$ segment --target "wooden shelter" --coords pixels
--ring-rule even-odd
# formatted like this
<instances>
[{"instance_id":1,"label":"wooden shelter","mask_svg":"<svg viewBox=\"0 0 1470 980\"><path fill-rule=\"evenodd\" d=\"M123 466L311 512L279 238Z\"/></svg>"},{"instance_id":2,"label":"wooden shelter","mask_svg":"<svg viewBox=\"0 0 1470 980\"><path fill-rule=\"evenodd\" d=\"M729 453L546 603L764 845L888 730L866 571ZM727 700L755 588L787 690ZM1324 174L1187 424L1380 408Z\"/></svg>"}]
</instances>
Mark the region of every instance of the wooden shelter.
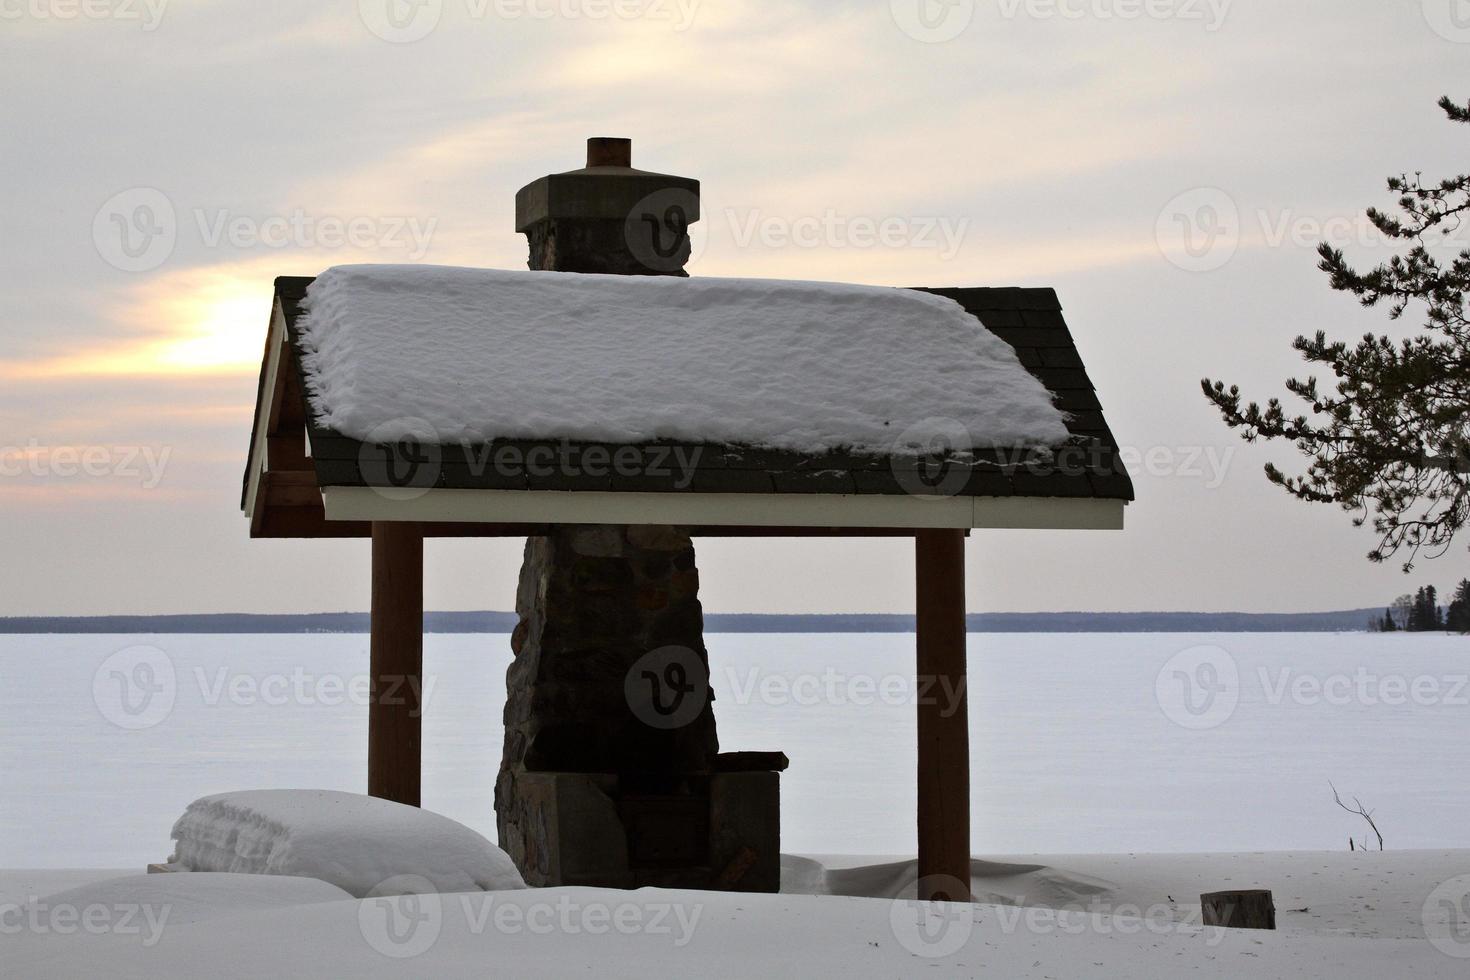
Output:
<instances>
[{"instance_id":1,"label":"wooden shelter","mask_svg":"<svg viewBox=\"0 0 1470 980\"><path fill-rule=\"evenodd\" d=\"M964 288L927 290L953 300L1016 351L1022 365L1054 395L1072 437L1044 456L998 451L932 460L908 455L801 454L722 444L686 446L698 463L684 482L651 474L581 476L527 469L512 475L475 464L497 448L400 440L386 445L345 437L321 419L307 396L301 325L310 278L276 280L242 503L254 538L372 538L372 672L375 682L369 734L369 792L415 805L419 802L420 718L403 679L421 673L424 537L534 537L568 525L674 525L697 537L907 537L915 541L918 675L964 694L966 676L965 542L971 530L985 528L1119 530L1133 489L1052 289ZM929 898L967 899L970 846L968 729L966 707L924 698L918 708L917 812L920 872ZM522 458L558 448L551 441L513 440ZM598 446L600 453L670 451L673 446Z\"/></svg>"}]
</instances>

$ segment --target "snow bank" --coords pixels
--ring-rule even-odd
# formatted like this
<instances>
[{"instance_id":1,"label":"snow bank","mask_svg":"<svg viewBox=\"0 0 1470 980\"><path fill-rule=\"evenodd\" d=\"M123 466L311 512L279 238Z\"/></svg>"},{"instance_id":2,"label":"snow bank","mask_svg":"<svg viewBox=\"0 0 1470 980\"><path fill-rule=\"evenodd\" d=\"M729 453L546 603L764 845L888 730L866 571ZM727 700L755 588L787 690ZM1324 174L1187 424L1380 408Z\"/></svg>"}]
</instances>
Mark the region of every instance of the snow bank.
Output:
<instances>
[{"instance_id":1,"label":"snow bank","mask_svg":"<svg viewBox=\"0 0 1470 980\"><path fill-rule=\"evenodd\" d=\"M203 798L192 803L174 825L175 852L170 861L188 870L320 878L355 896L424 890L423 882L442 892L517 889L526 886L506 853L479 834L444 816L401 804L343 792L304 790L266 790L228 793Z\"/></svg>"},{"instance_id":2,"label":"snow bank","mask_svg":"<svg viewBox=\"0 0 1470 980\"><path fill-rule=\"evenodd\" d=\"M444 442L522 438L633 443L656 440L734 444L810 452L841 448L877 453L893 452L900 442L924 445L937 434L968 433L969 448L1056 445L1069 435L1048 391L1019 362L1013 350L951 300L910 290L825 283L740 279L626 277L415 266L345 266L327 270L309 289L300 326L309 398L326 425L352 438L385 441L434 433Z\"/></svg>"},{"instance_id":3,"label":"snow bank","mask_svg":"<svg viewBox=\"0 0 1470 980\"><path fill-rule=\"evenodd\" d=\"M151 911L159 927L185 924L261 910L347 900L353 898L346 891L327 882L310 878L218 873L189 873L185 874L150 874L119 877L72 888L25 904L43 909L67 909L112 908L139 906Z\"/></svg>"}]
</instances>

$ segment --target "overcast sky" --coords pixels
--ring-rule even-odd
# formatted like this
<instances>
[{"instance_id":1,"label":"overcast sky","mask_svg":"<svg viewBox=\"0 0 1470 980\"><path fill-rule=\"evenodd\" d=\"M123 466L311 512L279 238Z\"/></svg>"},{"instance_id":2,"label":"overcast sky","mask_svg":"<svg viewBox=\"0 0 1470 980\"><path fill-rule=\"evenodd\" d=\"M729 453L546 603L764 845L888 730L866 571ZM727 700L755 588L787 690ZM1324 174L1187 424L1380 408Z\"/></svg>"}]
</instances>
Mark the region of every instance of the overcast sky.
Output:
<instances>
[{"instance_id":1,"label":"overcast sky","mask_svg":"<svg viewBox=\"0 0 1470 980\"><path fill-rule=\"evenodd\" d=\"M1367 263L1391 254L1360 218L1367 205L1388 203L1383 177L1407 169L1438 177L1466 170L1466 132L1443 121L1438 96L1470 97L1470 3L1459 0L955 0L784 3L773 0L378 0L305 4L290 0L0 0L0 196L4 345L0 349L0 615L366 609L366 543L250 541L237 503L273 277L366 260L523 268L525 240L512 232L513 192L541 174L581 166L586 136L632 136L636 166L701 178L705 205L694 275L823 279L893 285L1055 286L1119 441L1136 454L1138 494L1124 533L977 532L970 542L970 607L976 611L1190 609L1301 610L1376 605L1429 580L1446 587L1470 571L1465 542L1410 577L1363 559L1375 540L1338 511L1295 502L1262 478L1265 459L1297 465L1289 446L1245 446L1222 425L1197 390L1205 374L1268 396L1299 366L1290 338L1319 328L1348 339L1388 322L1328 289L1312 250L1325 236ZM898 541L701 542L704 605L711 611L905 611L913 608L911 547ZM432 608L511 608L521 541L430 544L427 601ZM885 221L892 234L875 245L863 229Z\"/></svg>"}]
</instances>

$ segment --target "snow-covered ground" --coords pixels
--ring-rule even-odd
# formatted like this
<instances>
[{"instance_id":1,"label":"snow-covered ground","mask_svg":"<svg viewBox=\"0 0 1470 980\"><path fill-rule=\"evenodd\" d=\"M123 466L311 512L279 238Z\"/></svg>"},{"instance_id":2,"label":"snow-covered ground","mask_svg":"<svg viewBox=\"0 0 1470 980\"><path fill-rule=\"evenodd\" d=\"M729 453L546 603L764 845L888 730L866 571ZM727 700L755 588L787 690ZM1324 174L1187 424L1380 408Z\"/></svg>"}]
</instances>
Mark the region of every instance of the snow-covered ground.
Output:
<instances>
[{"instance_id":1,"label":"snow-covered ground","mask_svg":"<svg viewBox=\"0 0 1470 980\"><path fill-rule=\"evenodd\" d=\"M913 861L893 858L787 858L783 896L552 889L357 901L306 881L235 881L208 874L137 877L144 864L169 856L169 828L192 799L242 787L303 786L360 791L364 778L366 636L0 637L0 867L116 869L0 872L0 977L558 976L771 975L1082 977L1465 977L1470 956L1470 784L1448 776L1470 731L1470 643L1460 638L1350 635L981 635L972 637L972 711L977 905L958 914L912 904ZM710 636L722 745L787 751L793 764L783 781L783 843L791 853L912 854L912 636ZM429 636L426 653L425 804L494 838L491 789L499 756L505 636ZM1197 924L1201 891L1270 887L1278 900L1278 933L1222 933ZM1367 825L1332 806L1329 779L1375 808L1390 850L1348 854L1347 837L1363 838Z\"/></svg>"},{"instance_id":2,"label":"snow-covered ground","mask_svg":"<svg viewBox=\"0 0 1470 980\"><path fill-rule=\"evenodd\" d=\"M1278 931L1295 935L1422 940L1460 923L1465 930L1459 941L1470 958L1470 907L1459 903L1470 896L1470 851L1343 852L1264 852L1237 854L1151 854L1033 855L976 859L972 866L972 890L977 902L1008 906L1080 910L1145 919L1152 923L1200 924L1199 896L1208 892L1262 888L1272 890L1278 910ZM917 870L912 857L790 856L783 859L783 890L792 893L899 899L913 897Z\"/></svg>"},{"instance_id":3,"label":"snow-covered ground","mask_svg":"<svg viewBox=\"0 0 1470 980\"><path fill-rule=\"evenodd\" d=\"M0 908L31 901L26 927L0 937L0 968L18 980L103 976L124 978L361 976L365 977L606 976L808 977L987 976L1018 978L1279 977L1366 980L1394 977L1463 977L1470 961L1469 852L1390 852L1379 854L1127 855L997 858L975 862L975 906L932 906L913 903L913 862L849 858L787 858L785 895L763 896L648 890L625 892L576 888L355 900L313 893L301 878L232 882L219 875L161 875L85 887L86 872L0 873ZM1279 911L1277 932L1225 931L1198 926L1197 893L1204 888L1273 886ZM72 890L33 902L38 889L64 882ZM95 914L96 928L84 929L66 914ZM271 889L271 881L300 888L300 895Z\"/></svg>"}]
</instances>

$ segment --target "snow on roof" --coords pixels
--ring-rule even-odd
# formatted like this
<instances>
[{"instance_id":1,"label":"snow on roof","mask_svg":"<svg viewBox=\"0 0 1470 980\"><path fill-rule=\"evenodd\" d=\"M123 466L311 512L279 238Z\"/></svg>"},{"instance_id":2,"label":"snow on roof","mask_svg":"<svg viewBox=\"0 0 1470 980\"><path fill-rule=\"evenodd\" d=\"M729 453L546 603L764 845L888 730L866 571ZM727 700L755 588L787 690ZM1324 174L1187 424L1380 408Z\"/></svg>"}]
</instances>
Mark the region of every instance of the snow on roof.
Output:
<instances>
[{"instance_id":1,"label":"snow on roof","mask_svg":"<svg viewBox=\"0 0 1470 980\"><path fill-rule=\"evenodd\" d=\"M420 266L358 266L331 268L310 285L298 325L308 394L319 423L350 438L384 443L434 432L442 443L518 438L637 444L656 440L741 445L814 453L838 449L893 454L904 437L923 443L936 431L969 433L972 448L1058 445L1069 434L1048 390L1022 366L1013 350L952 300L914 290L813 282L713 278L631 277Z\"/></svg>"}]
</instances>

